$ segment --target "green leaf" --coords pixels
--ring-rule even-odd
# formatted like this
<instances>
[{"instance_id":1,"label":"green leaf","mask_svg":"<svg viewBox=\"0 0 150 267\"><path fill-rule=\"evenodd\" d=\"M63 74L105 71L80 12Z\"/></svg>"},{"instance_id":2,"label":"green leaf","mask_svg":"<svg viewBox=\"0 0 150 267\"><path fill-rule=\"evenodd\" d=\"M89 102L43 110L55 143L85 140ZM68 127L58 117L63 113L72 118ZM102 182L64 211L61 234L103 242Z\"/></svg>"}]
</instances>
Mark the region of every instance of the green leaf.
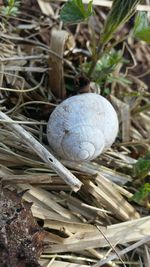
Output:
<instances>
[{"instance_id":1,"label":"green leaf","mask_svg":"<svg viewBox=\"0 0 150 267\"><path fill-rule=\"evenodd\" d=\"M140 179L144 179L148 174L150 170L150 152L148 153L142 158L141 158L134 164L133 169L133 176L138 178Z\"/></svg>"},{"instance_id":2,"label":"green leaf","mask_svg":"<svg viewBox=\"0 0 150 267\"><path fill-rule=\"evenodd\" d=\"M101 41L102 45L103 45L109 41L113 36L113 35L120 26L124 23L135 13L135 9L137 5L137 4L141 2L140 0L114 0L113 3L112 7L110 11L105 24Z\"/></svg>"},{"instance_id":3,"label":"green leaf","mask_svg":"<svg viewBox=\"0 0 150 267\"><path fill-rule=\"evenodd\" d=\"M147 198L150 192L150 183L145 183L133 196L133 197L129 199L134 201L135 201L135 202L140 204L143 200Z\"/></svg>"},{"instance_id":4,"label":"green leaf","mask_svg":"<svg viewBox=\"0 0 150 267\"><path fill-rule=\"evenodd\" d=\"M103 70L101 69L106 69L106 68L114 70L118 63L124 62L124 59L123 59L121 51L115 51L113 48L110 52L104 53L100 60L98 62L96 66L96 70L99 71Z\"/></svg>"},{"instance_id":5,"label":"green leaf","mask_svg":"<svg viewBox=\"0 0 150 267\"><path fill-rule=\"evenodd\" d=\"M89 1L87 8L86 9L82 1L83 0L68 0L68 1L63 7L60 13L60 19L65 23L70 23L72 24L81 22L87 20L93 13L92 5L93 1Z\"/></svg>"},{"instance_id":6,"label":"green leaf","mask_svg":"<svg viewBox=\"0 0 150 267\"><path fill-rule=\"evenodd\" d=\"M148 23L148 19L147 14L146 12L139 12L137 16L136 17L134 26L133 33L135 36L135 37L148 43L150 43L150 27Z\"/></svg>"},{"instance_id":7,"label":"green leaf","mask_svg":"<svg viewBox=\"0 0 150 267\"><path fill-rule=\"evenodd\" d=\"M147 28L148 26L148 20L146 12L138 12L135 18L134 27L133 32L134 30L134 34L138 33L140 31L144 29L142 28Z\"/></svg>"},{"instance_id":8,"label":"green leaf","mask_svg":"<svg viewBox=\"0 0 150 267\"><path fill-rule=\"evenodd\" d=\"M116 51L113 49L108 53L104 53L100 60L99 59L96 65L95 72L96 74L97 72L98 77L108 76L108 74L112 73L115 69L118 64L120 63L124 63L125 61L122 55L121 51Z\"/></svg>"},{"instance_id":9,"label":"green leaf","mask_svg":"<svg viewBox=\"0 0 150 267\"><path fill-rule=\"evenodd\" d=\"M113 76L110 75L114 72L114 71L119 63L127 63L128 61L123 58L122 53L121 51L115 51L113 48L112 50L106 53L104 53L102 57L98 60L93 73L92 78L95 82L102 86L105 81L112 82ZM87 62L83 64L82 67L83 68L85 73L88 73L89 67L89 63ZM128 84L127 83L127 79L120 77L120 82ZM119 77L118 79L114 77L118 81ZM129 81L128 82L129 84Z\"/></svg>"},{"instance_id":10,"label":"green leaf","mask_svg":"<svg viewBox=\"0 0 150 267\"><path fill-rule=\"evenodd\" d=\"M131 81L124 77L120 75L121 76L114 77L112 76L108 77L108 82L112 83L113 82L115 81L116 82L119 84L123 85L123 86L127 85L131 85L133 83Z\"/></svg>"},{"instance_id":11,"label":"green leaf","mask_svg":"<svg viewBox=\"0 0 150 267\"><path fill-rule=\"evenodd\" d=\"M8 0L7 2L6 0L6 5L1 8L0 12L4 15L8 17L11 15L14 16L16 16L19 12L20 1L12 0Z\"/></svg>"},{"instance_id":12,"label":"green leaf","mask_svg":"<svg viewBox=\"0 0 150 267\"><path fill-rule=\"evenodd\" d=\"M136 33L136 37L140 39L141 40L146 41L144 42L150 43L150 27L148 28L146 28L141 31L137 34Z\"/></svg>"}]
</instances>

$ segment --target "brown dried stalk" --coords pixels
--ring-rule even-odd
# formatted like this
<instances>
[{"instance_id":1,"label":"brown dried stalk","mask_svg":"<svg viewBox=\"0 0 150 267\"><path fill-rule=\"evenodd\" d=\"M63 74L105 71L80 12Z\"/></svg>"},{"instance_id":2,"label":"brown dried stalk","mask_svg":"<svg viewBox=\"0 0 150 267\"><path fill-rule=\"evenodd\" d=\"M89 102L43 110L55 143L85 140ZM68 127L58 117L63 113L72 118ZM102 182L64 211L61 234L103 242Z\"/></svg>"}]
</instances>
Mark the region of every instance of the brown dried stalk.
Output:
<instances>
[{"instance_id":1,"label":"brown dried stalk","mask_svg":"<svg viewBox=\"0 0 150 267\"><path fill-rule=\"evenodd\" d=\"M11 122L10 124L5 127L7 127L13 131L15 131L20 138L32 149L33 149L38 156L44 161L48 164L48 166L54 170L72 189L72 190L77 191L79 190L82 184L75 176L58 161L47 149L43 146L29 133L21 126L14 123L16 122L14 121L4 113L0 111L0 119L3 119L5 123L5 121L7 121Z\"/></svg>"}]
</instances>

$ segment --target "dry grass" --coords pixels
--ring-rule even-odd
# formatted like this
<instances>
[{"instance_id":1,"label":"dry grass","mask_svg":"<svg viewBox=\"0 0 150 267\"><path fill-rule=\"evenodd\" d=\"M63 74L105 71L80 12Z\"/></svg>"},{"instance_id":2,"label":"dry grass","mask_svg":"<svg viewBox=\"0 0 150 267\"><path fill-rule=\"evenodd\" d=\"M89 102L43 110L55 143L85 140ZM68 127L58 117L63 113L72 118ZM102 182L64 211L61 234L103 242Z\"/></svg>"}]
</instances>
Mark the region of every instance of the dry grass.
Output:
<instances>
[{"instance_id":1,"label":"dry grass","mask_svg":"<svg viewBox=\"0 0 150 267\"><path fill-rule=\"evenodd\" d=\"M66 267L91 266L96 267L101 266L106 256L109 262L104 266L146 266L150 266L150 248L148 243L150 234L150 218L148 210L149 205L148 201L139 204L129 200L137 190L132 171L137 158L147 153L150 147L150 108L149 77L147 73L150 67L149 53L150 47L144 43L136 43L130 37L126 40L131 60L126 76L132 81L132 85L124 86L113 81L111 88L111 94L110 99L117 110L120 122L120 128L118 139L112 148L94 162L78 164L65 161L61 162L83 185L79 191L75 193L45 160L39 157L28 143L14 131L10 120L0 122L1 131L0 138L0 175L3 185L20 190L29 189L23 197L28 201L33 202L32 211L34 215L47 231L46 246L40 261L42 267ZM62 85L66 77L72 78L76 73L75 63L83 61L85 49L80 49L81 57L78 53L77 42L81 44L89 42L86 38L86 30L79 26L74 34L73 41L63 40L62 46L55 50L59 39L54 34L50 34L52 28L60 29L62 25L58 20L59 4L55 3L44 9L45 4L41 1L34 2L34 10L28 13L30 4L26 0L22 7L23 18L19 17L7 19L4 15L2 18L0 52L0 109L20 125L45 147L49 150L46 137L46 125L48 117L60 100L56 95L59 94L60 85L55 96L54 87L51 92L49 84L55 83L48 77L53 74L53 65L48 62L54 58L58 69L60 69L58 83ZM97 9L101 20L106 17L105 9ZM55 39L55 45L50 45L49 35ZM42 17L42 12L49 12L49 16ZM64 96L64 84L61 92ZM117 69L118 75L121 69ZM141 69L140 61L143 65ZM74 49L72 53L70 49Z\"/></svg>"}]
</instances>

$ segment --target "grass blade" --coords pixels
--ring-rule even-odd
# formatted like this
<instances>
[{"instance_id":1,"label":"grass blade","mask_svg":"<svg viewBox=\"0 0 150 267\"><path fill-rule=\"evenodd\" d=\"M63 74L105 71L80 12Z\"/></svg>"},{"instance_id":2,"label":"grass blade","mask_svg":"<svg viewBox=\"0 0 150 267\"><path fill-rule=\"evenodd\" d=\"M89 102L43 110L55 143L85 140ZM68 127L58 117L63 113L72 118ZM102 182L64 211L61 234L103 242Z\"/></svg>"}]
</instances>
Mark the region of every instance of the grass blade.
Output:
<instances>
[{"instance_id":1,"label":"grass blade","mask_svg":"<svg viewBox=\"0 0 150 267\"><path fill-rule=\"evenodd\" d=\"M140 0L114 0L113 3L111 10L108 16L105 24L103 33L102 37L101 42L103 45L109 41L112 37L116 30L124 23L134 14L136 6L140 3Z\"/></svg>"}]
</instances>

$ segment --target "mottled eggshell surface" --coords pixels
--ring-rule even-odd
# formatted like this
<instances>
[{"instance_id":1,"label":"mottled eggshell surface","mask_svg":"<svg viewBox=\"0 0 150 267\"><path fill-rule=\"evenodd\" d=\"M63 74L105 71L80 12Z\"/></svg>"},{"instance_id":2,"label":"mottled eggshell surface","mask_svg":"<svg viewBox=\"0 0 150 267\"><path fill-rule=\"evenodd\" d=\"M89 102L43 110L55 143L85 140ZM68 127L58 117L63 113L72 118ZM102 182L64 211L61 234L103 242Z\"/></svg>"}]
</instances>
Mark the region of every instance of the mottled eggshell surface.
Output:
<instances>
[{"instance_id":1,"label":"mottled eggshell surface","mask_svg":"<svg viewBox=\"0 0 150 267\"><path fill-rule=\"evenodd\" d=\"M74 96L67 99L57 106L51 115L48 122L47 131L47 136L50 146L53 150L59 157L73 161L89 161L95 158L111 146L115 139L117 135L118 131L118 120L116 112L110 102L103 97L99 95L91 93L87 93Z\"/></svg>"}]
</instances>

